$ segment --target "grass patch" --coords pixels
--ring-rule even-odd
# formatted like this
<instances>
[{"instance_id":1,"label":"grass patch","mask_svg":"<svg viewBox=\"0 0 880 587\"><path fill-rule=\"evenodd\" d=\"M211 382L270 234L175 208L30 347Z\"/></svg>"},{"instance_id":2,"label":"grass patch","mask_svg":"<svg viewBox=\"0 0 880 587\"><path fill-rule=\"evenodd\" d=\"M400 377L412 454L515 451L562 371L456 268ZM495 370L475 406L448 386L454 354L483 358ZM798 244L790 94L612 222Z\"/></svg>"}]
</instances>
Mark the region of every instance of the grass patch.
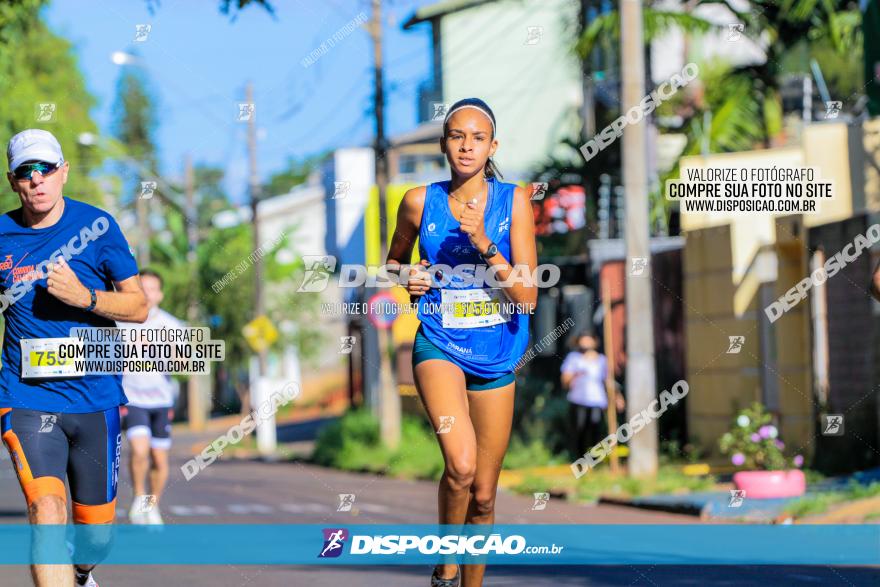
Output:
<instances>
[{"instance_id":1,"label":"grass patch","mask_svg":"<svg viewBox=\"0 0 880 587\"><path fill-rule=\"evenodd\" d=\"M439 480L444 470L444 462L434 433L421 418L404 415L402 422L401 441L399 450L392 451L381 443L379 422L367 409L350 410L337 421L324 427L318 435L312 461L318 464L343 470L367 472L390 475L401 478ZM542 441L536 440L526 442L515 436L510 443L503 465L503 469L512 469L559 464L565 461L563 456L554 456Z\"/></svg>"},{"instance_id":2,"label":"grass patch","mask_svg":"<svg viewBox=\"0 0 880 587\"><path fill-rule=\"evenodd\" d=\"M381 442L379 422L368 410L359 409L350 411L338 420L323 427L317 438L312 460L317 464L342 470L378 473L413 479L439 479L444 467L441 453L433 434L420 419L403 415L400 447L393 451Z\"/></svg>"},{"instance_id":3,"label":"grass patch","mask_svg":"<svg viewBox=\"0 0 880 587\"><path fill-rule=\"evenodd\" d=\"M785 513L795 517L802 517L826 512L832 506L839 503L874 497L880 495L880 482L875 482L868 485L862 485L853 481L844 490L831 492L822 492L799 499L786 506Z\"/></svg>"},{"instance_id":4,"label":"grass patch","mask_svg":"<svg viewBox=\"0 0 880 587\"><path fill-rule=\"evenodd\" d=\"M525 468L539 466L548 466L562 463L565 460L559 455L554 456L544 443L536 439L527 443L518 437L514 437L510 443L502 467L504 470Z\"/></svg>"},{"instance_id":5,"label":"grass patch","mask_svg":"<svg viewBox=\"0 0 880 587\"><path fill-rule=\"evenodd\" d=\"M680 494L714 489L715 477L698 477L685 475L679 471L678 467L661 467L656 478L650 479L639 479L623 476L615 476L606 468L588 473L579 479L574 479L572 475L565 478L546 478L532 475L525 478L523 482L512 488L514 492L529 494L544 491L556 491L566 493L572 501L595 501L602 496L623 498L659 494Z\"/></svg>"}]
</instances>

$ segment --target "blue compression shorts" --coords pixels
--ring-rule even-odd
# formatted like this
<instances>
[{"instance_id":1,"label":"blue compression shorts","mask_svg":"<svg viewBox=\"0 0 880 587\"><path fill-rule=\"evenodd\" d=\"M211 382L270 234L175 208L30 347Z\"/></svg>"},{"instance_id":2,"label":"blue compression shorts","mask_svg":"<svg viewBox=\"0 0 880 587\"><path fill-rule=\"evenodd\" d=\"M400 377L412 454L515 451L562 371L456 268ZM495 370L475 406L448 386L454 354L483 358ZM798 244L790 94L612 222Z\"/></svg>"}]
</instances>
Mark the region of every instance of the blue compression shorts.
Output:
<instances>
[{"instance_id":1,"label":"blue compression shorts","mask_svg":"<svg viewBox=\"0 0 880 587\"><path fill-rule=\"evenodd\" d=\"M412 358L412 366L414 367L420 362L431 359L438 359L453 362L451 358L425 336L420 326L415 337ZM479 391L493 389L505 386L515 381L515 373L511 372L494 379L488 379L465 373L466 390L471 391Z\"/></svg>"}]
</instances>

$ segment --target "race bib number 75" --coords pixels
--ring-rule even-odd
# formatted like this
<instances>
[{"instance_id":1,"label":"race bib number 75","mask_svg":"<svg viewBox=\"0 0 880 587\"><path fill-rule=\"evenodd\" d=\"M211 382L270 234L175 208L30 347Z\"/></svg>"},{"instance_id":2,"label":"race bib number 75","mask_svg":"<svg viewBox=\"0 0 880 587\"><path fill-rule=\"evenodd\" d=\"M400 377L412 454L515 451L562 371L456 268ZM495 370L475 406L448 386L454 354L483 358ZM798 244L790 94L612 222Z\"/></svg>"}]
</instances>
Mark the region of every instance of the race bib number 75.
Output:
<instances>
[{"instance_id":1,"label":"race bib number 75","mask_svg":"<svg viewBox=\"0 0 880 587\"><path fill-rule=\"evenodd\" d=\"M43 339L21 339L21 375L23 379L47 379L82 376L85 372L76 370L76 361L73 357L74 353L71 352L74 346L79 347L83 344L76 338L47 338Z\"/></svg>"},{"instance_id":2,"label":"race bib number 75","mask_svg":"<svg viewBox=\"0 0 880 587\"><path fill-rule=\"evenodd\" d=\"M443 328L473 328L500 324L510 320L509 313L505 310L506 298L500 290L488 288L484 289L451 290L447 289L441 290Z\"/></svg>"}]
</instances>

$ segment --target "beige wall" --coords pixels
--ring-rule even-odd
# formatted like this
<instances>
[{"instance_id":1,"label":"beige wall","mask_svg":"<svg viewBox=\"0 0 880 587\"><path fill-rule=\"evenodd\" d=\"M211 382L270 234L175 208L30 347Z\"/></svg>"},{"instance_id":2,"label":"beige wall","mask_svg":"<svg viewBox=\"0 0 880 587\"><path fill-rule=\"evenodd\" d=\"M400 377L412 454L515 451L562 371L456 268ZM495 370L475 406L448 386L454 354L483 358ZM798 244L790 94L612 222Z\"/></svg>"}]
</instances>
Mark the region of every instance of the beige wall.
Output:
<instances>
[{"instance_id":1,"label":"beige wall","mask_svg":"<svg viewBox=\"0 0 880 587\"><path fill-rule=\"evenodd\" d=\"M867 208L875 210L880 203L880 120L860 128L849 128L843 123L818 124L806 127L801 147L684 158L681 163L683 178L688 167L816 167L823 178L834 181L834 198L824 202L819 213L804 215L738 214L682 214L681 225L687 241L684 250L685 315L687 375L692 390L688 398L688 426L691 439L717 459L717 443L739 409L762 398L761 380L762 358L759 334L759 317L764 308L758 299L760 283L772 283L774 300L809 273L805 238L806 228L847 218ZM775 342L776 362L774 370L779 397L781 434L788 447L808 456L812 449L813 414L809 300L805 300L772 324L772 337ZM739 354L727 354L728 336L744 335L746 344Z\"/></svg>"}]
</instances>

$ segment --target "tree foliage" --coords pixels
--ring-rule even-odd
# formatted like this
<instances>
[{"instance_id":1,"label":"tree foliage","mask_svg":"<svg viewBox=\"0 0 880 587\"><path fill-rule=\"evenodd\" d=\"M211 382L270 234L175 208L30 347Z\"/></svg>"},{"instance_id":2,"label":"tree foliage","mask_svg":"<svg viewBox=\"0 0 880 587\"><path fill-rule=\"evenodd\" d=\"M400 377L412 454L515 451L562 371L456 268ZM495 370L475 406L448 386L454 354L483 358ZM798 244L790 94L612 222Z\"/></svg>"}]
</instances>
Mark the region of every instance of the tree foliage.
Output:
<instances>
[{"instance_id":1,"label":"tree foliage","mask_svg":"<svg viewBox=\"0 0 880 587\"><path fill-rule=\"evenodd\" d=\"M41 0L14 0L0 4L0 96L0 135L4 143L15 133L28 128L41 128L52 132L59 140L66 159L72 166L64 194L98 205L102 203L94 183L88 176L94 164L78 143L78 136L84 132L96 132L96 125L88 112L97 102L88 91L70 43L49 31L39 13L45 2ZM51 119L44 122L37 120L42 104L54 104ZM4 212L19 206L18 199L7 196L0 201L0 211Z\"/></svg>"},{"instance_id":2,"label":"tree foliage","mask_svg":"<svg viewBox=\"0 0 880 587\"><path fill-rule=\"evenodd\" d=\"M128 65L122 67L116 90L116 95L113 107L113 133L128 157L140 163L145 171L139 171L126 162L119 166L120 175L124 178L124 193L133 195L138 193L138 182L150 179L158 169L155 136L158 123L156 112L156 100L143 68Z\"/></svg>"},{"instance_id":3,"label":"tree foliage","mask_svg":"<svg viewBox=\"0 0 880 587\"><path fill-rule=\"evenodd\" d=\"M285 169L273 175L263 187L262 192L265 197L288 193L293 188L306 182L310 173L314 171L321 157L298 160L289 157L286 169Z\"/></svg>"},{"instance_id":4,"label":"tree foliage","mask_svg":"<svg viewBox=\"0 0 880 587\"><path fill-rule=\"evenodd\" d=\"M255 6L260 7L273 17L275 14L273 4L268 0L219 0L218 10L224 15L231 16L232 20L236 19L239 12L250 6ZM161 5L161 0L146 0L147 7L153 14Z\"/></svg>"}]
</instances>

